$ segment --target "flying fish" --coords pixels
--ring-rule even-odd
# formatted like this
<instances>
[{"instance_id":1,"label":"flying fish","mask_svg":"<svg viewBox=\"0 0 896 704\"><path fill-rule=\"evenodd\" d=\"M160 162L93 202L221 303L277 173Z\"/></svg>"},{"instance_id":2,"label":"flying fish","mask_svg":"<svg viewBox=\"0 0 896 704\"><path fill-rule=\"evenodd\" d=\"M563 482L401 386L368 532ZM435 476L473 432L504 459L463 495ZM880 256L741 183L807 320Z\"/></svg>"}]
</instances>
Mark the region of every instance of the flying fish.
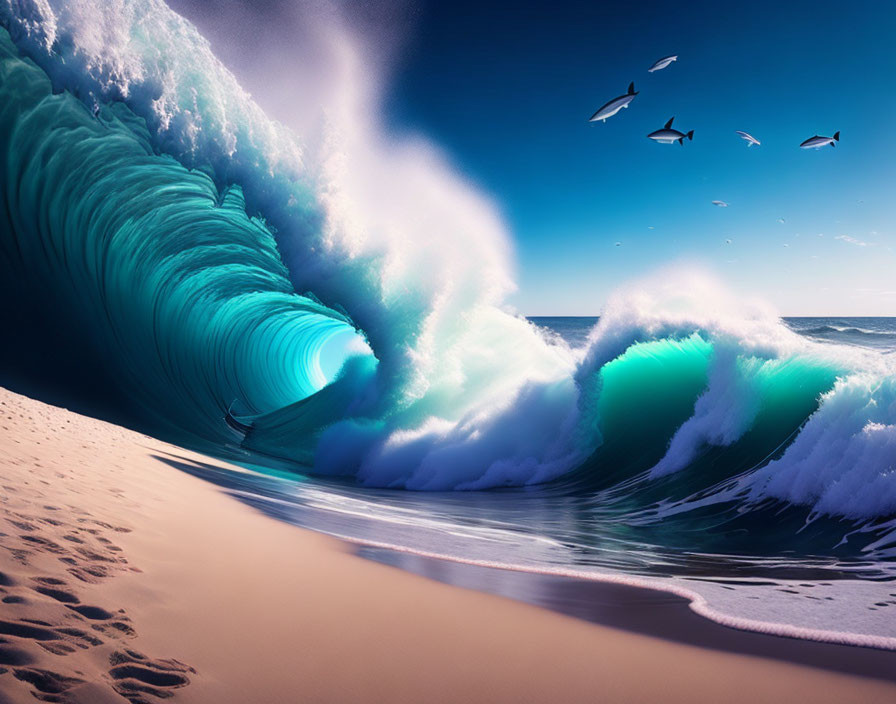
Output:
<instances>
[{"instance_id":1,"label":"flying fish","mask_svg":"<svg viewBox=\"0 0 896 704\"><path fill-rule=\"evenodd\" d=\"M671 55L662 58L656 61L648 71L652 73L653 72L661 70L669 66L672 62L677 61L677 55Z\"/></svg>"},{"instance_id":2,"label":"flying fish","mask_svg":"<svg viewBox=\"0 0 896 704\"><path fill-rule=\"evenodd\" d=\"M807 149L817 149L829 145L834 147L839 140L840 136L840 132L836 131L832 137L828 137L816 135L806 140L800 144L800 148Z\"/></svg>"},{"instance_id":3,"label":"flying fish","mask_svg":"<svg viewBox=\"0 0 896 704\"><path fill-rule=\"evenodd\" d=\"M638 93L634 88L633 81L629 86L626 94L617 97L611 100L601 107L589 118L589 122L603 121L619 112L623 108L627 108L634 98Z\"/></svg>"},{"instance_id":4,"label":"flying fish","mask_svg":"<svg viewBox=\"0 0 896 704\"><path fill-rule=\"evenodd\" d=\"M678 141L682 146L685 138L692 140L694 132L693 130L685 133L671 127L675 117L671 117L662 129L653 132L647 135L647 137L657 142L671 144Z\"/></svg>"},{"instance_id":5,"label":"flying fish","mask_svg":"<svg viewBox=\"0 0 896 704\"><path fill-rule=\"evenodd\" d=\"M736 134L738 134L742 139L746 141L749 147L755 145L759 146L761 142L754 137L748 133L740 130L736 130Z\"/></svg>"}]
</instances>

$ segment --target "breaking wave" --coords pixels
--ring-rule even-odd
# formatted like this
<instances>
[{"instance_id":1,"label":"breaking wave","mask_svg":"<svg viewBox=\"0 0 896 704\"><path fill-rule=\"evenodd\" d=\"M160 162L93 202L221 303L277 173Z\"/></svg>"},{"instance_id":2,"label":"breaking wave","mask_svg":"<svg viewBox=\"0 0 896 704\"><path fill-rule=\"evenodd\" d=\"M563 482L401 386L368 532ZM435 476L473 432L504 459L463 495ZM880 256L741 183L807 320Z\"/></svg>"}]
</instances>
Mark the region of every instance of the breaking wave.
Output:
<instances>
[{"instance_id":1,"label":"breaking wave","mask_svg":"<svg viewBox=\"0 0 896 704\"><path fill-rule=\"evenodd\" d=\"M512 251L500 214L426 139L390 136L376 121L376 96L368 94L363 55L341 34L332 35L341 91L326 107L326 130L312 140L270 120L213 54L197 30L158 0L122 0L101 4L3 0L0 11L0 96L1 276L6 329L15 329L19 362L41 349L44 363L79 370L95 394L113 396L143 427L183 442L246 450L289 461L297 472L344 476L368 486L430 490L467 490L551 483L568 493L639 487L631 518L734 505L741 514L774 502L853 521L886 521L896 515L896 378L890 356L865 349L814 342L790 329L762 304L736 298L703 272L671 270L632 285L613 296L583 347L574 346L511 311L504 301L513 287ZM248 432L238 438L222 419L229 407ZM831 334L818 326L808 337Z\"/></svg>"}]
</instances>

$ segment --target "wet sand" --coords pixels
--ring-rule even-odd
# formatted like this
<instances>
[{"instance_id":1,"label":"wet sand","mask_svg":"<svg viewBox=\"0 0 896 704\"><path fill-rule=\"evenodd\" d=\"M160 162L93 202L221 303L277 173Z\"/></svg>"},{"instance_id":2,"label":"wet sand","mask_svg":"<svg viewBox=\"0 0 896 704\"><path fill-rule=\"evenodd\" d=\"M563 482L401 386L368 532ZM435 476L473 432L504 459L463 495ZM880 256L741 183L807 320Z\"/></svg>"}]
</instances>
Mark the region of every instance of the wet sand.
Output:
<instances>
[{"instance_id":1,"label":"wet sand","mask_svg":"<svg viewBox=\"0 0 896 704\"><path fill-rule=\"evenodd\" d=\"M551 582L547 592L574 588L580 612L568 615L480 591L486 578L471 579L470 589L438 583L433 566L422 576L358 556L351 546L273 519L227 495L221 488L155 458L176 456L197 468L227 465L112 425L80 416L4 391L0 392L0 702L216 702L616 702L697 701L880 702L896 700L894 654L837 646L837 657L786 657L779 646L789 640L757 635L748 648L734 643L739 633L686 615L686 605L654 596L632 601L632 593L584 592L574 580Z\"/></svg>"}]
</instances>

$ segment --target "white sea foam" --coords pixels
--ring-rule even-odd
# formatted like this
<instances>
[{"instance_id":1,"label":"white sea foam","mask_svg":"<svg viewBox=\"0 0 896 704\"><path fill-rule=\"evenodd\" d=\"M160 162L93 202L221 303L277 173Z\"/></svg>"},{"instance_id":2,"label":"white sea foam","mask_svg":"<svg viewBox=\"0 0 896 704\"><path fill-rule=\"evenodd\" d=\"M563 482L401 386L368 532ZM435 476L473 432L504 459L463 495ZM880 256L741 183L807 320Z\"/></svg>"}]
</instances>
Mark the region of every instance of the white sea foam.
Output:
<instances>
[{"instance_id":1,"label":"white sea foam","mask_svg":"<svg viewBox=\"0 0 896 704\"><path fill-rule=\"evenodd\" d=\"M813 508L816 512L858 519L868 519L896 514L896 382L896 378L857 373L838 381L834 388L824 396L820 407L810 418L782 457L757 470L749 479L751 494L754 499L772 497Z\"/></svg>"}]
</instances>

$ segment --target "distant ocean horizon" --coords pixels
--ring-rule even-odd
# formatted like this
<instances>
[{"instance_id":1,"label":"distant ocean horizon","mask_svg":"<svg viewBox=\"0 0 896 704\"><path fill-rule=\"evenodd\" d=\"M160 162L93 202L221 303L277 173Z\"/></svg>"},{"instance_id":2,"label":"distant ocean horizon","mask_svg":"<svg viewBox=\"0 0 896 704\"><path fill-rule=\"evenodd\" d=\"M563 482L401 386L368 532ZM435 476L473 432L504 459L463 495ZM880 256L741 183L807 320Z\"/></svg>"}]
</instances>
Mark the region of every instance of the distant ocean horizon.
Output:
<instances>
[{"instance_id":1,"label":"distant ocean horizon","mask_svg":"<svg viewBox=\"0 0 896 704\"><path fill-rule=\"evenodd\" d=\"M780 319L793 331L810 339L819 341L863 347L885 351L896 350L896 316L784 316ZM573 347L584 345L591 329L601 318L597 316L527 316L528 320L557 334Z\"/></svg>"}]
</instances>

